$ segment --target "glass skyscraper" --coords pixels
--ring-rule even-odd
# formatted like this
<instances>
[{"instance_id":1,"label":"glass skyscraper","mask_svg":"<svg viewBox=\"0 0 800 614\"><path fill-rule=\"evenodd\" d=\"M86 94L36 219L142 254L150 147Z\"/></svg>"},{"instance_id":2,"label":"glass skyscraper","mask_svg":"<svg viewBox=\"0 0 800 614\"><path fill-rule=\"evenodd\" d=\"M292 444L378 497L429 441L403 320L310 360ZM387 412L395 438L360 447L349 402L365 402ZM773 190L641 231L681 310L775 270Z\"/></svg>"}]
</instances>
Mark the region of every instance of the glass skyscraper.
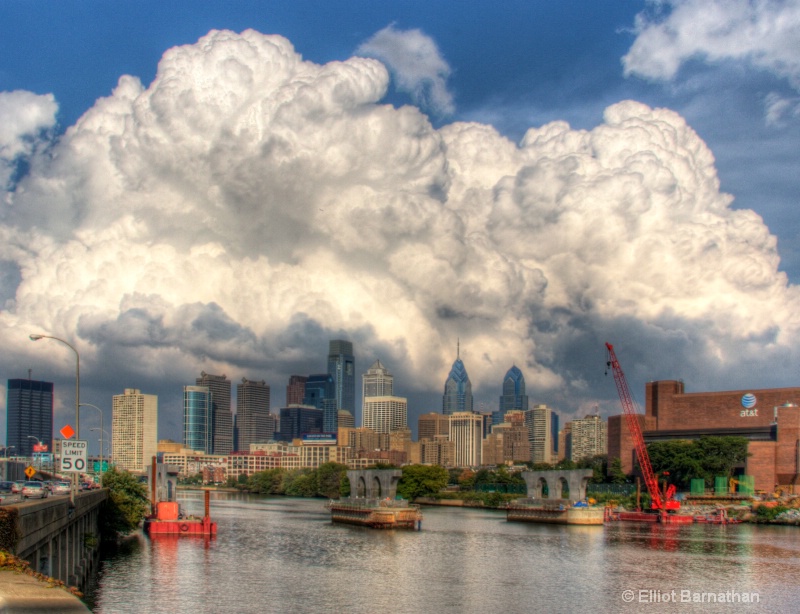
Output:
<instances>
[{"instance_id":1,"label":"glass skyscraper","mask_svg":"<svg viewBox=\"0 0 800 614\"><path fill-rule=\"evenodd\" d=\"M444 387L443 404L443 415L450 415L457 412L473 412L473 397L471 387L471 383L464 365L460 358L460 344L456 361L454 362Z\"/></svg>"},{"instance_id":2,"label":"glass skyscraper","mask_svg":"<svg viewBox=\"0 0 800 614\"><path fill-rule=\"evenodd\" d=\"M303 405L310 406L323 411L323 417L322 432L329 433L336 433L338 429L338 410L336 406L336 389L334 379L331 374L312 374L308 378L305 384L305 395L303 399Z\"/></svg>"},{"instance_id":3,"label":"glass skyscraper","mask_svg":"<svg viewBox=\"0 0 800 614\"><path fill-rule=\"evenodd\" d=\"M524 411L528 410L528 397L526 393L525 379L519 368L512 366L506 374L503 381L502 392L499 401L499 411L503 415L510 410L519 410Z\"/></svg>"},{"instance_id":4,"label":"glass skyscraper","mask_svg":"<svg viewBox=\"0 0 800 614\"><path fill-rule=\"evenodd\" d=\"M184 426L183 443L186 448L211 454L213 450L213 411L212 394L207 386L184 386Z\"/></svg>"},{"instance_id":5,"label":"glass skyscraper","mask_svg":"<svg viewBox=\"0 0 800 614\"><path fill-rule=\"evenodd\" d=\"M53 383L28 379L10 379L7 383L7 417L6 422L7 426L6 447L13 447L12 456L32 456L36 440L28 436L35 437L48 447L48 451L52 453L53 429Z\"/></svg>"},{"instance_id":6,"label":"glass skyscraper","mask_svg":"<svg viewBox=\"0 0 800 614\"><path fill-rule=\"evenodd\" d=\"M231 400L231 381L227 379L226 375L212 375L201 371L201 377L196 379L196 386L207 386L212 395L212 435L213 441L211 453L226 455L233 451L233 418Z\"/></svg>"},{"instance_id":7,"label":"glass skyscraper","mask_svg":"<svg viewBox=\"0 0 800 614\"><path fill-rule=\"evenodd\" d=\"M331 340L329 344L328 365L328 372L333 378L335 385L336 410L345 409L355 414L355 363L352 342L344 340Z\"/></svg>"}]
</instances>

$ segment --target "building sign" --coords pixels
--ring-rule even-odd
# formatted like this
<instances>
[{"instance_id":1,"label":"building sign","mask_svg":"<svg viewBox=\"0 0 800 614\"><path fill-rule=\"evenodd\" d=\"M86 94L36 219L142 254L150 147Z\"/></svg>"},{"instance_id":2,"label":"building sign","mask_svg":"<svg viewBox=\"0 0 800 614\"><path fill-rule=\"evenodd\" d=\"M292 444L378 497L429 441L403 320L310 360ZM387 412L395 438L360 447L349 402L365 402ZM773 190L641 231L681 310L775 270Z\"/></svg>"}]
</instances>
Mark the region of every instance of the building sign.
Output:
<instances>
[{"instance_id":1,"label":"building sign","mask_svg":"<svg viewBox=\"0 0 800 614\"><path fill-rule=\"evenodd\" d=\"M743 396L741 400L741 404L743 408L740 413L740 417L753 417L758 416L758 409L755 407L757 402L755 395L751 393L748 393Z\"/></svg>"},{"instance_id":2,"label":"building sign","mask_svg":"<svg viewBox=\"0 0 800 614\"><path fill-rule=\"evenodd\" d=\"M327 433L310 433L302 435L302 440L304 445L316 444L321 445L336 445L337 441L337 437L335 434Z\"/></svg>"},{"instance_id":3,"label":"building sign","mask_svg":"<svg viewBox=\"0 0 800 614\"><path fill-rule=\"evenodd\" d=\"M33 449L33 451L39 453L43 453L48 451L48 445L46 444L34 444Z\"/></svg>"}]
</instances>

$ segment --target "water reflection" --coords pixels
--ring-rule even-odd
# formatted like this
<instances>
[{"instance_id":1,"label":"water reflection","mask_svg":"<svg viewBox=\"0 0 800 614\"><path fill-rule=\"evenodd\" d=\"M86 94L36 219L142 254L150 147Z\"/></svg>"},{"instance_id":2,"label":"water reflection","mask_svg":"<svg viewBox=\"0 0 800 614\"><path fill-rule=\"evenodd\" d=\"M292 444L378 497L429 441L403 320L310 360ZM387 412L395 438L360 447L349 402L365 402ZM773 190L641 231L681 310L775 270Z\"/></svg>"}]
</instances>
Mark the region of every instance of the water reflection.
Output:
<instances>
[{"instance_id":1,"label":"water reflection","mask_svg":"<svg viewBox=\"0 0 800 614\"><path fill-rule=\"evenodd\" d=\"M621 597L623 590L756 591L762 598L757 610L792 611L800 592L796 586L800 571L800 551L797 528L705 525L671 526L619 523L598 527L568 527L506 522L502 513L476 509L425 508L422 532L376 531L331 523L321 501L217 493L212 501L212 513L220 529L216 538L162 536L152 541L140 535L104 560L93 599L96 612L172 612L176 613L292 611L405 612L573 612L590 608L592 612L642 611L641 603L626 604ZM187 493L182 503L189 512L201 514L203 503L199 493ZM661 611L687 611L681 604L658 604ZM703 604L702 611L729 611L730 606Z\"/></svg>"}]
</instances>

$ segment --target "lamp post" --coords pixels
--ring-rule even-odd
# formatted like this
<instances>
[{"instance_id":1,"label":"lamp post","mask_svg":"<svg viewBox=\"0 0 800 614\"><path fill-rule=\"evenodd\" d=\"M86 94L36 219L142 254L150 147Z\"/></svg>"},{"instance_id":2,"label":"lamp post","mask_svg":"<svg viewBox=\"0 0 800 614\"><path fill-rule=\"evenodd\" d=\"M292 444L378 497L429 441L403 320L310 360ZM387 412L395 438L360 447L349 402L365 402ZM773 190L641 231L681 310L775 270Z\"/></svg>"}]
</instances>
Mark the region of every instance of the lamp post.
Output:
<instances>
[{"instance_id":1,"label":"lamp post","mask_svg":"<svg viewBox=\"0 0 800 614\"><path fill-rule=\"evenodd\" d=\"M4 450L4 456L7 460L8 456L8 450L9 450L16 447L12 445L13 446L7 446Z\"/></svg>"},{"instance_id":2,"label":"lamp post","mask_svg":"<svg viewBox=\"0 0 800 614\"><path fill-rule=\"evenodd\" d=\"M67 346L75 353L76 359L76 383L75 406L75 422L76 440L80 438L80 418L79 414L80 410L80 358L77 349L72 345L66 341L60 338L48 335L40 334L29 334L29 340L36 341L43 339L51 339L59 342ZM70 504L74 507L79 475L73 473L71 493L70 496Z\"/></svg>"},{"instance_id":3,"label":"lamp post","mask_svg":"<svg viewBox=\"0 0 800 614\"><path fill-rule=\"evenodd\" d=\"M102 434L106 432L103 428L103 413L102 409L92 404L86 403L81 403L80 406L89 406L99 411L100 417L100 428L101 432L100 443L100 472L102 475L103 461L103 439ZM95 428L90 430L96 430Z\"/></svg>"},{"instance_id":4,"label":"lamp post","mask_svg":"<svg viewBox=\"0 0 800 614\"><path fill-rule=\"evenodd\" d=\"M8 479L9 470L8 465L8 450L16 447L14 445L5 447L4 452L5 461L4 466L4 470L3 475L4 479ZM16 477L16 468L14 474Z\"/></svg>"},{"instance_id":5,"label":"lamp post","mask_svg":"<svg viewBox=\"0 0 800 614\"><path fill-rule=\"evenodd\" d=\"M102 475L103 461L103 444L104 440L103 435L106 435L107 437L106 441L111 438L107 435L109 435L102 427L98 429L97 427L89 429L92 431L101 431L100 440L100 471Z\"/></svg>"}]
</instances>

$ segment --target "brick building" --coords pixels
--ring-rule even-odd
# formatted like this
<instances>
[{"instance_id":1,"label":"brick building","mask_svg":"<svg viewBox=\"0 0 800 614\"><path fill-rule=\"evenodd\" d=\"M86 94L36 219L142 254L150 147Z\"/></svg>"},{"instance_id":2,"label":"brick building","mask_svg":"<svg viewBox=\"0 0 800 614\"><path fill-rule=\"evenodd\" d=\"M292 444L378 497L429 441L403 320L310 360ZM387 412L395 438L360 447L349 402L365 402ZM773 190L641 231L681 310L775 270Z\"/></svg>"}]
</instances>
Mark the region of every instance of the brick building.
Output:
<instances>
[{"instance_id":1,"label":"brick building","mask_svg":"<svg viewBox=\"0 0 800 614\"><path fill-rule=\"evenodd\" d=\"M651 382L646 385L646 402L645 415L640 417L645 443L667 440L693 440L703 435L718 436L742 436L749 440L748 450L749 454L741 473L754 476L756 490L770 491L775 485L792 486L798 483L800 468L800 387L716 392L685 393L683 381L666 380ZM635 453L624 415L609 417L608 432L608 453L610 458L620 457L624 471L631 472Z\"/></svg>"}]
</instances>

